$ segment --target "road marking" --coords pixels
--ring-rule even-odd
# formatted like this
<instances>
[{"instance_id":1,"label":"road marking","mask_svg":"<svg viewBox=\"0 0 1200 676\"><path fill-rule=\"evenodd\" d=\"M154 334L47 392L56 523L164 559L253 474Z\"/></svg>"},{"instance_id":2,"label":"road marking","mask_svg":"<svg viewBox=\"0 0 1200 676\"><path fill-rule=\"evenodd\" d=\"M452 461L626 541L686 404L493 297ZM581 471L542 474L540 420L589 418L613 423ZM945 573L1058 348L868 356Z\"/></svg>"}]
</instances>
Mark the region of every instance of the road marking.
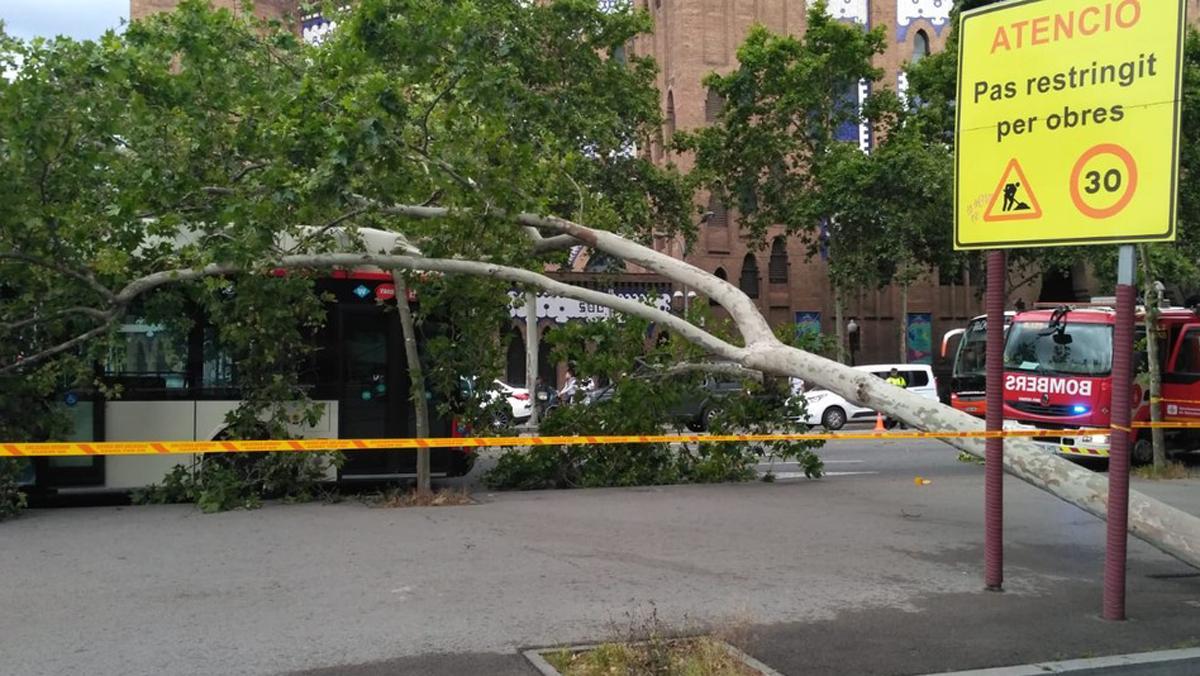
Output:
<instances>
[{"instance_id":1,"label":"road marking","mask_svg":"<svg viewBox=\"0 0 1200 676\"><path fill-rule=\"evenodd\" d=\"M756 467L772 467L795 466L799 466L801 463L794 461L778 461L773 463L769 462L756 463ZM822 460L823 464L827 465L832 464L863 464L864 460Z\"/></svg>"},{"instance_id":2,"label":"road marking","mask_svg":"<svg viewBox=\"0 0 1200 676\"><path fill-rule=\"evenodd\" d=\"M822 474L822 478L826 477L860 475L875 475L880 473L876 471L849 471L847 472L826 472ZM803 471L793 472L770 472L777 479L805 478L806 476Z\"/></svg>"}]
</instances>

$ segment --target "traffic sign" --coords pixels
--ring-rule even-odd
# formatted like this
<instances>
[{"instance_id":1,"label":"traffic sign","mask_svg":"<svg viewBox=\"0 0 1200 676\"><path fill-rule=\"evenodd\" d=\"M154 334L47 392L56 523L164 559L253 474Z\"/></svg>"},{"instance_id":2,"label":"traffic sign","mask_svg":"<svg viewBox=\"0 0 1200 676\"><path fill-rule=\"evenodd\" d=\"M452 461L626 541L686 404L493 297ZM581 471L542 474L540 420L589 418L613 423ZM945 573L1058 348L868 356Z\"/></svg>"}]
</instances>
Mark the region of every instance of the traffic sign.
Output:
<instances>
[{"instance_id":1,"label":"traffic sign","mask_svg":"<svg viewBox=\"0 0 1200 676\"><path fill-rule=\"evenodd\" d=\"M1019 0L963 12L960 22L955 172L955 248L982 249L1175 240L1182 63L1186 0Z\"/></svg>"}]
</instances>

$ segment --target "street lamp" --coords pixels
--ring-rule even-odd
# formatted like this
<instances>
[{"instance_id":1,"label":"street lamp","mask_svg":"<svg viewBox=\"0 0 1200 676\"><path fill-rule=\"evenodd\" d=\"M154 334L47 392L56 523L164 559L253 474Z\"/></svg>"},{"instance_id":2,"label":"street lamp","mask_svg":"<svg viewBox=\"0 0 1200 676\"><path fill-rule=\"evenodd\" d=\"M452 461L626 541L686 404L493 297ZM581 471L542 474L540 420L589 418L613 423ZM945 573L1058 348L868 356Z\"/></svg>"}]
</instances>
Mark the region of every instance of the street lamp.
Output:
<instances>
[{"instance_id":1,"label":"street lamp","mask_svg":"<svg viewBox=\"0 0 1200 676\"><path fill-rule=\"evenodd\" d=\"M860 327L855 317L851 317L846 326L846 332L849 345L850 366L855 365L855 357L856 353L860 347L861 342Z\"/></svg>"},{"instance_id":2,"label":"street lamp","mask_svg":"<svg viewBox=\"0 0 1200 676\"><path fill-rule=\"evenodd\" d=\"M675 290L672 295L673 300L677 300L682 299L683 309L683 313L686 317L689 308L690 300L695 298L698 295L693 291L688 290L686 294L680 290ZM675 301L671 304L675 305Z\"/></svg>"}]
</instances>

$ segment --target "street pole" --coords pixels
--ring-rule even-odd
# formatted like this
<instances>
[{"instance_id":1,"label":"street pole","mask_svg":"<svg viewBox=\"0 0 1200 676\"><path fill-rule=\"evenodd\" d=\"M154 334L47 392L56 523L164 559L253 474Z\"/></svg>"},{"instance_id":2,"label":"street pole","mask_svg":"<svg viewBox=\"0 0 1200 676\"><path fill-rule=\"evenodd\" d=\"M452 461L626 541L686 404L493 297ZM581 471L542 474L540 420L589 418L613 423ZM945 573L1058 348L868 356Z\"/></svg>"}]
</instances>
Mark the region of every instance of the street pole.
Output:
<instances>
[{"instance_id":1,"label":"street pole","mask_svg":"<svg viewBox=\"0 0 1200 676\"><path fill-rule=\"evenodd\" d=\"M1003 250L990 251L987 256L986 320L986 431L999 433L1003 428L1003 380L1004 312L1006 277L1006 255ZM989 591L1002 591L1003 575L1003 437L987 437L985 452L985 586Z\"/></svg>"},{"instance_id":2,"label":"street pole","mask_svg":"<svg viewBox=\"0 0 1200 676\"><path fill-rule=\"evenodd\" d=\"M1109 620L1120 621L1125 619L1126 552L1127 543L1130 459L1129 455L1132 375L1131 371L1135 293L1134 282L1135 248L1131 245L1120 245L1119 252L1116 298L1116 314L1113 343L1111 418L1107 513L1107 542L1104 575L1103 618Z\"/></svg>"},{"instance_id":3,"label":"street pole","mask_svg":"<svg viewBox=\"0 0 1200 676\"><path fill-rule=\"evenodd\" d=\"M537 388L539 345L540 338L537 325L537 294L533 292L526 292L526 376L526 385L531 401L531 413L528 423L530 429L536 428L538 421L538 408L539 404Z\"/></svg>"}]
</instances>

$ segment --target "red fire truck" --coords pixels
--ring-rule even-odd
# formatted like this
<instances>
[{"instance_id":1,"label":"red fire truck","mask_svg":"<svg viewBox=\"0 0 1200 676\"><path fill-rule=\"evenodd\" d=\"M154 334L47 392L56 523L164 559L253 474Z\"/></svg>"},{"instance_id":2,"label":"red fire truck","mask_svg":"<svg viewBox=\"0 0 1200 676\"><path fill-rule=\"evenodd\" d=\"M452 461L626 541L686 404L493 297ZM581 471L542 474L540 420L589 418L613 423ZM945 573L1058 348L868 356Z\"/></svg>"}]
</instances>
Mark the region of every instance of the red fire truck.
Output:
<instances>
[{"instance_id":1,"label":"red fire truck","mask_svg":"<svg viewBox=\"0 0 1200 676\"><path fill-rule=\"evenodd\" d=\"M1081 428L1108 428L1111 421L1113 334L1115 311L1108 307L1063 307L1022 312L1015 317L1006 337L1004 360L1004 410L1006 427L1056 431L1033 439L1053 452L1076 458L1108 458L1109 438L1107 434L1084 435L1071 433ZM1163 378L1163 419L1169 421L1200 421L1200 318L1194 310L1179 308L1162 309L1154 338L1158 344ZM1143 342L1145 338L1143 309L1137 311L1135 337L1135 383L1132 394L1134 422L1150 419ZM1133 462L1149 462L1151 451L1148 431L1134 432ZM1177 433L1168 445L1175 449L1186 449L1190 440Z\"/></svg>"},{"instance_id":2,"label":"red fire truck","mask_svg":"<svg viewBox=\"0 0 1200 676\"><path fill-rule=\"evenodd\" d=\"M950 402L953 407L978 417L983 417L985 413L985 387L986 383L985 370L987 319L986 315L980 315L971 319L965 328L951 330L943 336L941 354L943 358L947 356L950 340L961 335L954 357L950 382ZM1005 331L1007 331L1016 313L1008 310L1005 314Z\"/></svg>"}]
</instances>

